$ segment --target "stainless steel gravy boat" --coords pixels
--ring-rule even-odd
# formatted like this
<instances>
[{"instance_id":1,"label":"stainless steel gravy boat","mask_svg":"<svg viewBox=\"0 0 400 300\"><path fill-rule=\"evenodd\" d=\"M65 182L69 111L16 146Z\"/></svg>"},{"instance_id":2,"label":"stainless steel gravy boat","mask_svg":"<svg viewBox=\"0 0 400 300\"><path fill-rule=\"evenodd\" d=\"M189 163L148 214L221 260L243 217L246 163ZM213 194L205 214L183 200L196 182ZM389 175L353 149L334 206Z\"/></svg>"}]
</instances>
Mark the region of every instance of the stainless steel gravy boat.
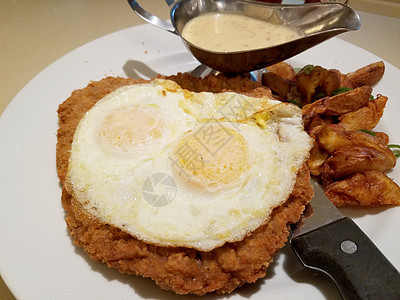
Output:
<instances>
[{"instance_id":1,"label":"stainless steel gravy boat","mask_svg":"<svg viewBox=\"0 0 400 300\"><path fill-rule=\"evenodd\" d=\"M131 7L144 20L162 29L178 35L195 58L201 63L217 71L228 73L248 72L257 70L292 57L324 41L342 33L360 28L361 22L357 13L347 5L336 3L315 3L300 5L269 4L269 3L246 0L179 0L175 2L171 0L165 0L170 7L170 16L171 22L163 20L143 9L136 0L128 0ZM235 13L267 21L272 23L290 26L304 35L300 38L278 45L254 50L230 52L214 52L196 46L182 37L181 33L186 23L192 19L202 14L211 12L224 13Z\"/></svg>"}]
</instances>

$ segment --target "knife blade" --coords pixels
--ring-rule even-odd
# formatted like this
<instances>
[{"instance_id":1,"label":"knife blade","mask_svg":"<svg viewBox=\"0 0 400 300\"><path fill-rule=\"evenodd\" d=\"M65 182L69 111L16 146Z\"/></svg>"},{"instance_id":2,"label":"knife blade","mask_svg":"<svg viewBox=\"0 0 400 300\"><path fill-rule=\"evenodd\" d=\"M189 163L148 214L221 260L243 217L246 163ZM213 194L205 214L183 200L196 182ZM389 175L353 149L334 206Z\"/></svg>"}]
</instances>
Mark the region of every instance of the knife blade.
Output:
<instances>
[{"instance_id":1,"label":"knife blade","mask_svg":"<svg viewBox=\"0 0 400 300\"><path fill-rule=\"evenodd\" d=\"M316 180L311 180L314 191L314 196L311 202L313 214L293 226L290 242L293 250L305 267L321 271L330 277L335 283L344 299L400 299L400 275L398 271L358 226L349 217L344 217L325 195L322 189Z\"/></svg>"}]
</instances>

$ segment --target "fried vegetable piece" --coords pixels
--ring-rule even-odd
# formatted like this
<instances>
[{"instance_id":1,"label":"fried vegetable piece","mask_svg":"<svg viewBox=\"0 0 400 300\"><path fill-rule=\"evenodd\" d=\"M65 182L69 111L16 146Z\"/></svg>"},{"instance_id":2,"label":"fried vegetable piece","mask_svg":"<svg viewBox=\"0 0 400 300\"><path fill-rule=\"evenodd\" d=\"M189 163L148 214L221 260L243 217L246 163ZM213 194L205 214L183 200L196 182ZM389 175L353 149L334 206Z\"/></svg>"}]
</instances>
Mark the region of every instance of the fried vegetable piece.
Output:
<instances>
[{"instance_id":1,"label":"fried vegetable piece","mask_svg":"<svg viewBox=\"0 0 400 300\"><path fill-rule=\"evenodd\" d=\"M317 126L309 131L309 135L315 140L314 146L310 152L310 156L308 164L311 171L312 175L317 176L323 172L325 183L330 183L334 178L345 176L339 172L344 172L348 175L356 172L356 170L343 170L341 165L337 166L338 162L352 164L358 168L363 168L361 162L343 162L344 157L338 157L328 160L329 155L343 155L349 151L338 151L345 148L350 149L354 146L354 149L361 149L364 153L359 153L359 158L365 155L365 149L372 149L382 154L376 157L386 157L386 164L388 168L395 165L396 161L392 151L387 147L388 141L388 136L383 133L375 133L375 136L361 131L346 131L342 126L335 124L325 124ZM329 167L322 168L326 160ZM351 154L352 160L357 155L353 153Z\"/></svg>"},{"instance_id":2,"label":"fried vegetable piece","mask_svg":"<svg viewBox=\"0 0 400 300\"><path fill-rule=\"evenodd\" d=\"M372 130L378 123L383 114L388 98L379 94L376 99L370 101L364 106L354 111L343 114L339 117L339 124L347 130L360 130L358 129Z\"/></svg>"},{"instance_id":3,"label":"fried vegetable piece","mask_svg":"<svg viewBox=\"0 0 400 300\"><path fill-rule=\"evenodd\" d=\"M350 112L354 111L368 104L372 90L372 87L368 86L364 86L330 97L326 97L305 105L302 108L303 121L306 129L310 129L325 122L321 119L315 119L322 115L327 116L334 116L343 115Z\"/></svg>"},{"instance_id":4,"label":"fried vegetable piece","mask_svg":"<svg viewBox=\"0 0 400 300\"><path fill-rule=\"evenodd\" d=\"M315 66L311 71L308 71L310 67L306 66L296 75L296 86L298 90L304 98L303 104L307 104L311 103L312 98L323 76L323 68L319 66Z\"/></svg>"},{"instance_id":5,"label":"fried vegetable piece","mask_svg":"<svg viewBox=\"0 0 400 300\"><path fill-rule=\"evenodd\" d=\"M269 72L274 73L286 80L294 81L296 74L293 67L287 63L283 62L279 62L266 68Z\"/></svg>"},{"instance_id":6,"label":"fried vegetable piece","mask_svg":"<svg viewBox=\"0 0 400 300\"><path fill-rule=\"evenodd\" d=\"M307 129L307 132L309 132L316 128L324 125L333 124L335 123L335 121L332 117L321 115L323 116L320 116L313 118L309 125Z\"/></svg>"},{"instance_id":7,"label":"fried vegetable piece","mask_svg":"<svg viewBox=\"0 0 400 300\"><path fill-rule=\"evenodd\" d=\"M348 74L343 74L338 71L338 72L340 76L340 87L344 87L352 89L353 87L353 86L347 75Z\"/></svg>"},{"instance_id":8,"label":"fried vegetable piece","mask_svg":"<svg viewBox=\"0 0 400 300\"><path fill-rule=\"evenodd\" d=\"M346 74L349 80L353 86L354 88L365 85L372 86L378 82L382 77L384 73L385 69L385 66L382 60L368 65L357 70L351 73Z\"/></svg>"},{"instance_id":9,"label":"fried vegetable piece","mask_svg":"<svg viewBox=\"0 0 400 300\"><path fill-rule=\"evenodd\" d=\"M320 148L318 144L314 141L314 145L310 152L310 154L309 158L307 162L307 166L309 167L310 171L313 176L319 176L321 172L321 168L325 161L329 156L329 153L323 149Z\"/></svg>"},{"instance_id":10,"label":"fried vegetable piece","mask_svg":"<svg viewBox=\"0 0 400 300\"><path fill-rule=\"evenodd\" d=\"M330 115L339 115L353 111L367 104L370 100L370 96L372 91L372 87L368 86L364 86L333 96L329 98L326 110L323 114Z\"/></svg>"},{"instance_id":11,"label":"fried vegetable piece","mask_svg":"<svg viewBox=\"0 0 400 300\"><path fill-rule=\"evenodd\" d=\"M342 179L355 173L362 173L373 170L381 172L384 172L394 167L396 163L396 159L392 151L388 149L390 151L383 151L372 147L350 146L345 146L332 153L330 157L326 160L321 169L321 176L325 186L333 180Z\"/></svg>"},{"instance_id":12,"label":"fried vegetable piece","mask_svg":"<svg viewBox=\"0 0 400 300\"><path fill-rule=\"evenodd\" d=\"M393 205L400 205L400 188L395 182L382 172L374 171L365 171L367 172L355 174L349 178L341 181L335 182L326 187L324 191L328 198L332 201L334 205L339 206L359 205L364 206Z\"/></svg>"},{"instance_id":13,"label":"fried vegetable piece","mask_svg":"<svg viewBox=\"0 0 400 300\"><path fill-rule=\"evenodd\" d=\"M323 114L324 114L327 108L327 98L323 98L312 103L307 104L302 107L302 115L304 126L306 130L310 129L310 125L313 120L314 119L319 117Z\"/></svg>"},{"instance_id":14,"label":"fried vegetable piece","mask_svg":"<svg viewBox=\"0 0 400 300\"><path fill-rule=\"evenodd\" d=\"M323 76L320 82L321 91L327 96L331 96L334 91L338 89L341 85L339 84L341 83L340 72L337 71L332 69L328 70L324 69Z\"/></svg>"},{"instance_id":15,"label":"fried vegetable piece","mask_svg":"<svg viewBox=\"0 0 400 300\"><path fill-rule=\"evenodd\" d=\"M325 96L331 96L333 91L339 88L341 82L339 73L335 70L329 70L325 69L320 66L316 66L310 69L310 66L306 66L296 75L296 86L299 92L303 95L304 99L303 104L308 104L312 102L313 98L319 89Z\"/></svg>"},{"instance_id":16,"label":"fried vegetable piece","mask_svg":"<svg viewBox=\"0 0 400 300\"><path fill-rule=\"evenodd\" d=\"M321 126L316 135L316 140L319 146L331 153L345 147L354 146L372 148L378 151L384 152L390 157L394 158L391 156L392 152L387 146L387 141L380 139L381 135L377 136L372 135L361 131L346 131L342 126L335 124L331 124L329 125ZM382 137L384 139L383 134Z\"/></svg>"},{"instance_id":17,"label":"fried vegetable piece","mask_svg":"<svg viewBox=\"0 0 400 300\"><path fill-rule=\"evenodd\" d=\"M287 96L295 85L293 81L288 80L272 72L266 72L268 73L263 73L262 78L262 84L268 87L272 90L272 92L276 94L284 100L287 101Z\"/></svg>"},{"instance_id":18,"label":"fried vegetable piece","mask_svg":"<svg viewBox=\"0 0 400 300\"><path fill-rule=\"evenodd\" d=\"M375 136L381 140L383 144L384 143L386 145L390 144L389 143L389 137L386 133L382 132L375 132Z\"/></svg>"}]
</instances>

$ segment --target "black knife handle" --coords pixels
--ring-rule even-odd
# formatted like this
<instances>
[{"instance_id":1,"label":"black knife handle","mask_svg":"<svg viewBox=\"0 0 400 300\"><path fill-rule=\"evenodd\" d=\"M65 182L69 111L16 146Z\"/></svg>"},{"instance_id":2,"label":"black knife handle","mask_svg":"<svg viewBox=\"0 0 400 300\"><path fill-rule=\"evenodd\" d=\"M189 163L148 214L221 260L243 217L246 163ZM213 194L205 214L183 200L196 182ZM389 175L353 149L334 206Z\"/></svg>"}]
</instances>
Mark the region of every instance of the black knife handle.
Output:
<instances>
[{"instance_id":1,"label":"black knife handle","mask_svg":"<svg viewBox=\"0 0 400 300\"><path fill-rule=\"evenodd\" d=\"M293 249L306 267L319 270L327 274L334 280L340 291L344 299L400 299L400 274L396 269L365 234L350 218L344 218L312 231L296 237L292 238L291 243Z\"/></svg>"}]
</instances>

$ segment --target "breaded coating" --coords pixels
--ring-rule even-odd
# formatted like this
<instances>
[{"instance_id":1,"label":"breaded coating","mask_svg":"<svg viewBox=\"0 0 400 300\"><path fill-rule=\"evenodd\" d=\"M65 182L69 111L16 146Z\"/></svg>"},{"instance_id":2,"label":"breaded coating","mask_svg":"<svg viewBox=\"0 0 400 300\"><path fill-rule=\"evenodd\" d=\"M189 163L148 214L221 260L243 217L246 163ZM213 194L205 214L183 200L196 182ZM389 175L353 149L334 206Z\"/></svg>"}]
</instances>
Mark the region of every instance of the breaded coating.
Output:
<instances>
[{"instance_id":1,"label":"breaded coating","mask_svg":"<svg viewBox=\"0 0 400 300\"><path fill-rule=\"evenodd\" d=\"M246 283L251 283L265 276L267 267L272 261L274 256L286 243L289 233L289 225L298 222L303 212L313 195L312 189L309 182L310 173L307 167L303 166L299 173L295 187L288 201L273 210L270 220L243 240L235 243L228 243L209 252L204 252L189 248L179 247L162 247L143 242L113 226L101 222L87 213L79 202L75 199L63 188L62 197L62 203L66 213L66 222L71 235L76 245L82 247L92 259L105 263L110 267L114 267L123 273L133 274L151 278L163 289L172 290L178 294L191 294L203 295L209 292L214 292L222 294L231 292L236 288ZM58 132L57 157L57 169L61 184L65 181L71 144L76 127L86 111L105 95L123 85L139 83L145 81L110 77L97 82L93 82L85 88L75 91L58 109L60 125ZM236 79L237 85L227 86L225 77L217 77L212 79L212 91L230 90L249 93L251 84L250 80L244 78ZM198 87L205 91L205 81L178 74L175 79L184 88L193 89ZM191 86L184 85L189 81ZM255 94L260 94L259 88ZM253 89L260 87L253 85ZM267 88L264 93L269 93Z\"/></svg>"},{"instance_id":2,"label":"breaded coating","mask_svg":"<svg viewBox=\"0 0 400 300\"><path fill-rule=\"evenodd\" d=\"M223 74L213 75L215 74L208 75L203 78L198 78L191 75L187 73L179 73L176 75L166 76L165 79L174 81L183 88L184 88L193 92L209 92L216 93L226 91L230 91L239 92L243 93L248 92L260 87L267 89L269 88L262 86L261 82L255 82L250 80L249 76L243 75L233 76L231 77Z\"/></svg>"}]
</instances>

